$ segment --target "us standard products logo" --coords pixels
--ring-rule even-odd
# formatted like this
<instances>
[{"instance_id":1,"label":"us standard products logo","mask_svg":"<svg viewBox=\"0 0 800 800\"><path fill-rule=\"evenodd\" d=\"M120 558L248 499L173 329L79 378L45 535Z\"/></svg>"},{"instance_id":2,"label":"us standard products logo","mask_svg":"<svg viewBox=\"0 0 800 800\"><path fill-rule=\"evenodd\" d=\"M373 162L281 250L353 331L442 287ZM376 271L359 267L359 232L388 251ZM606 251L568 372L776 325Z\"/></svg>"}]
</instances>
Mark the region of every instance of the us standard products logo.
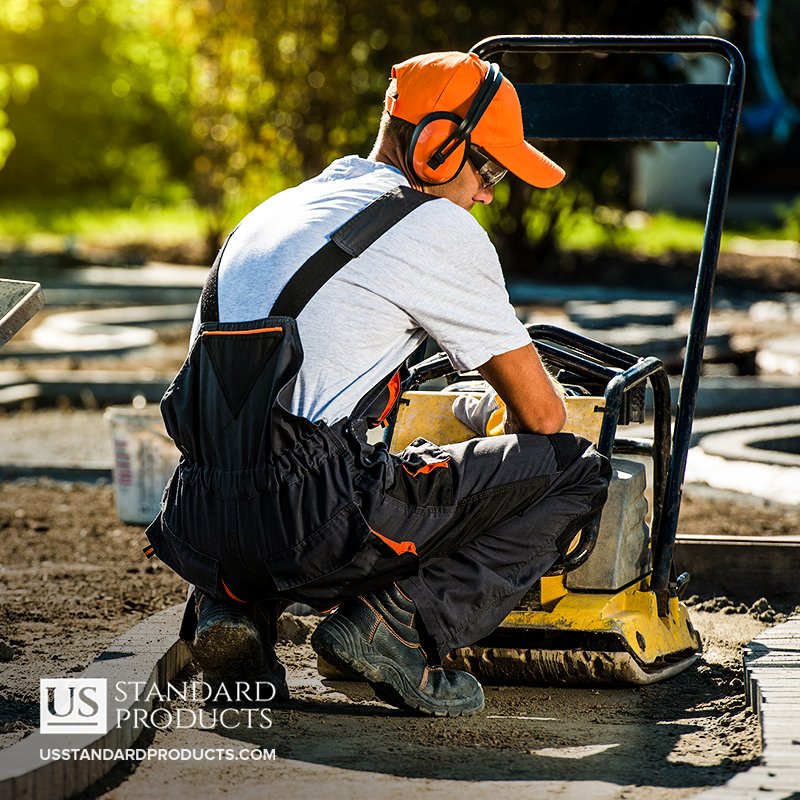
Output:
<instances>
[{"instance_id":1,"label":"us standard products logo","mask_svg":"<svg viewBox=\"0 0 800 800\"><path fill-rule=\"evenodd\" d=\"M266 730L272 727L271 710L265 705L275 699L276 690L273 683L264 681L237 681L215 685L195 680L175 684L168 682L161 686L148 681L117 681L110 685L106 678L42 678L40 682L40 728L42 734L105 734L110 730L109 714L117 728L125 722L132 730L182 728L198 728L210 730L219 727L230 729L242 727Z\"/></svg>"},{"instance_id":2,"label":"us standard products logo","mask_svg":"<svg viewBox=\"0 0 800 800\"><path fill-rule=\"evenodd\" d=\"M104 734L108 732L107 711L107 680L103 678L42 678L40 682L40 728L42 734Z\"/></svg>"}]
</instances>

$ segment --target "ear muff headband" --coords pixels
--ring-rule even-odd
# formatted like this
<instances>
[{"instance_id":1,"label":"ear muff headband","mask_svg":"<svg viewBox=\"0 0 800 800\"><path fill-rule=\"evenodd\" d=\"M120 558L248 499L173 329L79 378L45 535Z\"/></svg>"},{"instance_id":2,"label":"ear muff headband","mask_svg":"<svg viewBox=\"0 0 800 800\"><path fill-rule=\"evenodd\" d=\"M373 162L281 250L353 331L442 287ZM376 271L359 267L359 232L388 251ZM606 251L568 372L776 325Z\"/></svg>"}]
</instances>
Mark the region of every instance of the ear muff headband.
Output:
<instances>
[{"instance_id":1,"label":"ear muff headband","mask_svg":"<svg viewBox=\"0 0 800 800\"><path fill-rule=\"evenodd\" d=\"M462 122L449 138L431 156L428 164L434 168L445 160L458 147L461 142L466 140L477 125L500 87L503 77L497 64L491 63L475 97Z\"/></svg>"},{"instance_id":2,"label":"ear muff headband","mask_svg":"<svg viewBox=\"0 0 800 800\"><path fill-rule=\"evenodd\" d=\"M451 112L434 112L423 117L417 125L409 143L407 155L407 164L414 177L424 183L435 185L447 183L457 175L466 160L470 135L487 109L502 83L503 77L497 64L491 63L468 110L463 118ZM451 159L460 150L460 156Z\"/></svg>"}]
</instances>

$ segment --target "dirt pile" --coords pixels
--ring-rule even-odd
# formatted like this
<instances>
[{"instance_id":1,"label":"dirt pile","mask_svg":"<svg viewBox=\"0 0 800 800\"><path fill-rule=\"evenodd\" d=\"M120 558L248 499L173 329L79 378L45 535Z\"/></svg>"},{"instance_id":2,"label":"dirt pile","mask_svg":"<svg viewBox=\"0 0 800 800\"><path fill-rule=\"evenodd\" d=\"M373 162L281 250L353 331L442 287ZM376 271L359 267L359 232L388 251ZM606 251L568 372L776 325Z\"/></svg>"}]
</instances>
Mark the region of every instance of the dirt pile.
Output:
<instances>
[{"instance_id":1,"label":"dirt pile","mask_svg":"<svg viewBox=\"0 0 800 800\"><path fill-rule=\"evenodd\" d=\"M157 560L147 561L142 552L145 541L141 527L122 525L117 516L111 487L41 480L0 483L0 533L4 549L0 571L0 636L5 644L5 659L0 659L0 747L11 744L38 724L39 677L65 677L82 671L121 632L152 613L181 601L184 591L182 581Z\"/></svg>"},{"instance_id":2,"label":"dirt pile","mask_svg":"<svg viewBox=\"0 0 800 800\"><path fill-rule=\"evenodd\" d=\"M723 596L710 598L703 600L698 595L694 595L685 601L687 606L694 607L697 611L712 612L719 612L726 615L741 614L746 614L761 622L771 625L785 622L788 614L774 609L767 599L763 597L758 599L749 605L745 603L736 603Z\"/></svg>"}]
</instances>

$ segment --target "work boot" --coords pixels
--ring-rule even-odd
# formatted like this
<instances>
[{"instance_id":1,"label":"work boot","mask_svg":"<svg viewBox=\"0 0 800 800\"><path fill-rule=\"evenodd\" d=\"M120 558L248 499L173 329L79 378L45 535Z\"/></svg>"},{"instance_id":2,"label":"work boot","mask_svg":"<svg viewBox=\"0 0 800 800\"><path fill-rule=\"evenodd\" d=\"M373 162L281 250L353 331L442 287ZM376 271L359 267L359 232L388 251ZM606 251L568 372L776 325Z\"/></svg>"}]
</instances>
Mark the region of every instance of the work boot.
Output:
<instances>
[{"instance_id":1,"label":"work boot","mask_svg":"<svg viewBox=\"0 0 800 800\"><path fill-rule=\"evenodd\" d=\"M243 681L261 681L273 683L275 689L275 701L286 701L289 697L285 668L280 664L271 643L266 647L249 606L233 605L221 602L195 589L195 598L198 620L194 640L191 646L193 657L204 673L204 681L213 686L228 682Z\"/></svg>"},{"instance_id":2,"label":"work boot","mask_svg":"<svg viewBox=\"0 0 800 800\"><path fill-rule=\"evenodd\" d=\"M422 646L419 628L415 627L416 606L395 584L374 593L349 599L333 614L320 623L311 638L311 644L317 654L340 669L357 673L368 681L379 698L392 705L435 716L466 716L482 710L484 705L483 691L477 680L470 674L429 663Z\"/></svg>"}]
</instances>

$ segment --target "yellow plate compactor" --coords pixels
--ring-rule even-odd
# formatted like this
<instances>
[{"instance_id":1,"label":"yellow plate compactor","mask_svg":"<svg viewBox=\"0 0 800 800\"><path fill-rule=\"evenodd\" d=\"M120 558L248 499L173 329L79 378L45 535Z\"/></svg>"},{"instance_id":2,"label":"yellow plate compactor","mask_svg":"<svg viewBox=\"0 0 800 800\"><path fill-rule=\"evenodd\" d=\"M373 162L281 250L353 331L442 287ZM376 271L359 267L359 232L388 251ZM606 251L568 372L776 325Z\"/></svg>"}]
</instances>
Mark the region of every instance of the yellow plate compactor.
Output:
<instances>
[{"instance_id":1,"label":"yellow plate compactor","mask_svg":"<svg viewBox=\"0 0 800 800\"><path fill-rule=\"evenodd\" d=\"M689 575L675 576L671 561L675 533L664 531L664 498L671 451L670 391L666 373L660 360L635 356L571 332L550 326L529 326L530 333L544 359L566 388L568 413L566 429L590 439L613 461L613 479L600 520L577 535L567 556L533 587L520 604L491 636L450 655L451 664L468 670L487 683L533 683L646 684L674 675L698 658L702 645L680 596ZM465 440L475 434L452 415L453 392L475 388L475 384L460 382L444 354L438 354L413 367L395 417L385 435L395 453L420 435L440 444ZM616 426L644 421L645 389L649 380L653 395L653 438L649 439L620 438ZM446 389L418 390L421 384L436 385L433 379L448 380ZM646 474L653 474L651 491L647 490ZM648 515L648 495L652 497L653 513Z\"/></svg>"}]
</instances>

